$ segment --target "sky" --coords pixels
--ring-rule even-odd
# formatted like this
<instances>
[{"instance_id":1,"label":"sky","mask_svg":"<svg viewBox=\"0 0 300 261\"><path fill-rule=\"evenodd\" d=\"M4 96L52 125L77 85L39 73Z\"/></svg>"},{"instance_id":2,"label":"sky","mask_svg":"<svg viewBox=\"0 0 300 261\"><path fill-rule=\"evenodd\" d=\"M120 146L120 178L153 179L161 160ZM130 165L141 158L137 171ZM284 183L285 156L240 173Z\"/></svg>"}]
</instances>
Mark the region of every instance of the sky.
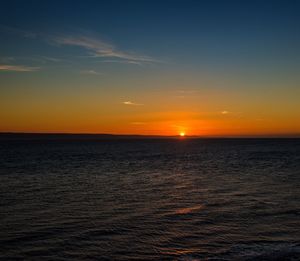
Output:
<instances>
[{"instance_id":1,"label":"sky","mask_svg":"<svg viewBox=\"0 0 300 261\"><path fill-rule=\"evenodd\" d=\"M2 1L0 11L0 132L89 133L164 135L177 135L183 131L186 135L213 136L296 136L300 134L300 1L254 1L216 1L175 1L130 1L54 1L11 1Z\"/></svg>"}]
</instances>

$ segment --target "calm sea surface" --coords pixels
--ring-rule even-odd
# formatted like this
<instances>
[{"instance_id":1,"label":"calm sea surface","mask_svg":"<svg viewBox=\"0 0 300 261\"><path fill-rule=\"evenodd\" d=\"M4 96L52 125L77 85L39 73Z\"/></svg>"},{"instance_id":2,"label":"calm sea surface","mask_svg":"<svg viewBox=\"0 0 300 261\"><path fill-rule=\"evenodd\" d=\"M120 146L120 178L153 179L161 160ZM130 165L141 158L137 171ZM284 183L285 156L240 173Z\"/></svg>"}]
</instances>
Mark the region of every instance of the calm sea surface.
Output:
<instances>
[{"instance_id":1,"label":"calm sea surface","mask_svg":"<svg viewBox=\"0 0 300 261\"><path fill-rule=\"evenodd\" d=\"M0 258L4 260L187 260L300 260L300 139L202 139L197 140L181 139L160 140L24 140L0 141Z\"/></svg>"}]
</instances>

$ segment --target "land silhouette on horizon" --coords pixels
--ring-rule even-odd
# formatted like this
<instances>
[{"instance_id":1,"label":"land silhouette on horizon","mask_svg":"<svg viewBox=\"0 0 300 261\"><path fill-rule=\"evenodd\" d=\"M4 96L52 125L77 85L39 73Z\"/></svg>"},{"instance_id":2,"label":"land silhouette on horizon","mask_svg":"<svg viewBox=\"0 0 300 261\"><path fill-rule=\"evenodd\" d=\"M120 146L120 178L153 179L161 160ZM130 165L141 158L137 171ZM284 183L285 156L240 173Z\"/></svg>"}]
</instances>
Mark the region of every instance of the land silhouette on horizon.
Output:
<instances>
[{"instance_id":1,"label":"land silhouette on horizon","mask_svg":"<svg viewBox=\"0 0 300 261\"><path fill-rule=\"evenodd\" d=\"M26 140L49 139L65 139L70 140L74 139L79 140L105 140L128 139L246 139L253 139L258 138L262 139L271 138L289 138L296 139L300 138L300 134L294 134L272 135L241 135L237 136L230 135L225 136L193 135L187 135L183 137L179 135L150 135L128 134L118 134L96 133L35 133L13 132L0 132L0 140Z\"/></svg>"}]
</instances>

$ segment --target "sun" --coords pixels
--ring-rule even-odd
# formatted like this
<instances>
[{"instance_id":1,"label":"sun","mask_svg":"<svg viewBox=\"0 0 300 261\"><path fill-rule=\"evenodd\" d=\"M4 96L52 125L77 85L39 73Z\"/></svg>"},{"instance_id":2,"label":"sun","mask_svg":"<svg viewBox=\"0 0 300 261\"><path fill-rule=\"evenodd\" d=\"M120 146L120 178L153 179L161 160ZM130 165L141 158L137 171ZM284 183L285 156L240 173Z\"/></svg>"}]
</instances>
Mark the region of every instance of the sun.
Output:
<instances>
[{"instance_id":1,"label":"sun","mask_svg":"<svg viewBox=\"0 0 300 261\"><path fill-rule=\"evenodd\" d=\"M182 137L186 136L185 135L185 132L180 132L179 136L180 135Z\"/></svg>"}]
</instances>

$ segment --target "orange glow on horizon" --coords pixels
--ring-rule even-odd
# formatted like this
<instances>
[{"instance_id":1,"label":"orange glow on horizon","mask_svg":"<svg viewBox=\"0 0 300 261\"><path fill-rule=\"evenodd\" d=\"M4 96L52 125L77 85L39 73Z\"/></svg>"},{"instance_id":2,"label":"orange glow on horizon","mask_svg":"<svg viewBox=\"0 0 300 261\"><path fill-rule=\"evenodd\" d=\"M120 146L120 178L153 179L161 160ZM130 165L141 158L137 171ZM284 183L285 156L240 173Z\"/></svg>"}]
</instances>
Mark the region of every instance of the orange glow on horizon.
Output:
<instances>
[{"instance_id":1,"label":"orange glow on horizon","mask_svg":"<svg viewBox=\"0 0 300 261\"><path fill-rule=\"evenodd\" d=\"M197 136L206 137L219 137L260 136L258 135L269 136L279 135L288 136L300 136L299 112L296 110L290 112L287 105L281 110L287 109L281 114L276 111L271 111L264 115L260 115L264 108L259 106L254 110L249 111L249 108L237 109L231 109L225 114L223 109L215 109L216 105L211 105L207 103L204 108L194 109L192 102L182 110L178 104L170 102L169 107L165 108L163 102L158 102L157 107L148 108L147 105L126 107L122 104L118 104L114 107L108 104L98 103L91 96L88 100L85 96L79 101L83 104L78 105L75 97L66 103L64 98L58 101L50 99L42 100L31 100L27 101L20 96L17 100L19 106L13 106L8 98L1 104L0 116L1 120L0 132L22 132L45 133L72 133L130 135L153 135L187 137L187 132L189 137ZM146 104L151 103L146 101L141 101ZM209 100L213 104L215 99ZM51 107L55 102L56 106Z\"/></svg>"},{"instance_id":2,"label":"orange glow on horizon","mask_svg":"<svg viewBox=\"0 0 300 261\"><path fill-rule=\"evenodd\" d=\"M94 117L78 117L76 121L72 119L66 122L65 117L47 117L49 118L42 117L35 119L36 121L29 124L27 118L19 118L13 122L13 116L7 120L7 123L0 127L0 132L16 132L67 133L105 134L126 135L132 134L143 135L156 135L169 136L177 135L182 138L187 136L186 129L190 136L233 136L286 135L299 135L300 125L294 121L287 119L279 121L273 120L260 120L245 118L235 118L235 117L223 119L218 118L214 119L209 118L203 119L192 119L188 117L175 120L175 115L169 120L164 117L151 119L145 115L145 120L126 118L118 121L116 118L107 120L105 118L103 122L94 121ZM176 117L179 118L177 113Z\"/></svg>"}]
</instances>

